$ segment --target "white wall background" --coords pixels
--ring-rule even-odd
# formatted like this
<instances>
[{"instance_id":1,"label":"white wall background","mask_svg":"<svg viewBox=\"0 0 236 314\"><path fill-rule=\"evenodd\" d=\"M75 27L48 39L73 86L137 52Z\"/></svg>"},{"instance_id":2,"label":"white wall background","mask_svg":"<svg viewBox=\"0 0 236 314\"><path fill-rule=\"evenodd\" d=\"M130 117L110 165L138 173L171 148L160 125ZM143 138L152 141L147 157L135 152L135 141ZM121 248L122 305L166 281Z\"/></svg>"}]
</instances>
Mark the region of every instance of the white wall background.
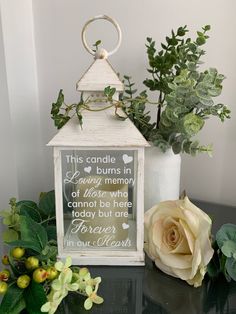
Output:
<instances>
[{"instance_id":1,"label":"white wall background","mask_svg":"<svg viewBox=\"0 0 236 314\"><path fill-rule=\"evenodd\" d=\"M56 132L50 117L50 107L62 87L68 102L77 101L78 95L74 88L76 83L93 60L82 46L80 35L82 27L88 18L100 14L110 15L118 21L123 31L123 39L121 49L109 59L118 72L132 75L140 88L147 74L146 67L145 38L150 35L159 43L174 29L181 25L188 25L191 35L205 24L211 24L212 30L206 47L207 53L205 57L206 67L216 67L227 76L224 86L224 91L219 100L230 105L232 112L232 119L223 124L214 119L209 122L199 137L202 143L214 143L214 158L199 154L196 158L182 156L182 185L191 197L214 202L236 205L236 168L235 164L236 146L236 113L235 104L236 60L235 56L236 44L236 21L235 17L236 7L236 0L211 0L207 1L183 0L174 1L142 0L117 1L111 0L52 0L48 1L36 0L0 0L3 37L0 42L1 92L1 106L2 112L0 126L0 135L2 152L0 165L1 173L0 206L6 206L8 197L15 194L21 198L29 198L36 199L38 192L53 189L53 174L52 151L44 146ZM87 31L91 43L101 38L106 48L112 48L115 43L113 28L105 22L97 22Z\"/></svg>"}]
</instances>

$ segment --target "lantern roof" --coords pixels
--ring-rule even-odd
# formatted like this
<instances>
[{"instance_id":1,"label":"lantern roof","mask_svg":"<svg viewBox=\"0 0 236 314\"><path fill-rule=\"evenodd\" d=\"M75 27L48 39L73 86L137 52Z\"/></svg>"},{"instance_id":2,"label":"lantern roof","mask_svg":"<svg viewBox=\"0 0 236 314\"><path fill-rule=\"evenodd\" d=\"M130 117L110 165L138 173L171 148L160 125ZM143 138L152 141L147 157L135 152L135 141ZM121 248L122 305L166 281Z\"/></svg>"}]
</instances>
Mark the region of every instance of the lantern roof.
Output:
<instances>
[{"instance_id":1,"label":"lantern roof","mask_svg":"<svg viewBox=\"0 0 236 314\"><path fill-rule=\"evenodd\" d=\"M78 122L78 118L74 116L63 126L48 144L48 146L67 147L139 147L149 147L149 144L128 117L124 122L116 118L114 112L114 108L110 108L102 111L83 111L83 126L81 127Z\"/></svg>"},{"instance_id":2,"label":"lantern roof","mask_svg":"<svg viewBox=\"0 0 236 314\"><path fill-rule=\"evenodd\" d=\"M95 60L82 77L77 83L75 88L79 91L102 91L108 86L114 87L119 92L123 91L124 87L118 76L107 59L98 59L100 58L96 59Z\"/></svg>"}]
</instances>

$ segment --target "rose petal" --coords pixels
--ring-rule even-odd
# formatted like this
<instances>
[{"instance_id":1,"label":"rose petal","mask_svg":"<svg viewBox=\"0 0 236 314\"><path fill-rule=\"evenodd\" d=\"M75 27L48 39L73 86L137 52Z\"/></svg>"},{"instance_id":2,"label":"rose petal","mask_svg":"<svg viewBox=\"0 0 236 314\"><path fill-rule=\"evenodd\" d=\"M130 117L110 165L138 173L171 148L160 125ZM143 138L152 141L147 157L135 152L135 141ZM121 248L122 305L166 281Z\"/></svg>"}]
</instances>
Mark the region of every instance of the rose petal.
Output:
<instances>
[{"instance_id":1,"label":"rose petal","mask_svg":"<svg viewBox=\"0 0 236 314\"><path fill-rule=\"evenodd\" d=\"M200 287L202 284L202 282L204 278L206 271L206 267L201 267L193 278L189 280L187 280L188 284L193 285L194 285L195 288Z\"/></svg>"},{"instance_id":2,"label":"rose petal","mask_svg":"<svg viewBox=\"0 0 236 314\"><path fill-rule=\"evenodd\" d=\"M202 256L201 255L201 250L198 239L196 239L195 244L193 256L192 262L192 266L191 270L192 268L191 274L189 278L190 279L192 279L196 274L201 263Z\"/></svg>"},{"instance_id":3,"label":"rose petal","mask_svg":"<svg viewBox=\"0 0 236 314\"><path fill-rule=\"evenodd\" d=\"M149 237L155 246L156 245L160 250L162 246L162 240L163 228L163 220L160 219L155 222L150 229Z\"/></svg>"},{"instance_id":4,"label":"rose petal","mask_svg":"<svg viewBox=\"0 0 236 314\"><path fill-rule=\"evenodd\" d=\"M170 253L173 254L185 254L190 255L191 253L188 243L185 237L182 237L181 241L179 243L176 247L176 248L171 251Z\"/></svg>"},{"instance_id":5,"label":"rose petal","mask_svg":"<svg viewBox=\"0 0 236 314\"><path fill-rule=\"evenodd\" d=\"M192 254L194 250L194 248L195 239L193 235L193 234L190 229L186 222L182 220L181 219L180 223L183 229L183 231L185 234L188 244L189 248L191 252Z\"/></svg>"},{"instance_id":6,"label":"rose petal","mask_svg":"<svg viewBox=\"0 0 236 314\"><path fill-rule=\"evenodd\" d=\"M183 269L190 268L192 264L192 257L191 255L175 254L164 254L164 253L160 251L158 252L161 262L167 266L171 267L172 268L176 268Z\"/></svg>"},{"instance_id":7,"label":"rose petal","mask_svg":"<svg viewBox=\"0 0 236 314\"><path fill-rule=\"evenodd\" d=\"M189 268L181 269L177 268L173 268L172 270L175 275L175 277L179 278L186 281L187 280L190 278L191 272L191 267Z\"/></svg>"},{"instance_id":8,"label":"rose petal","mask_svg":"<svg viewBox=\"0 0 236 314\"><path fill-rule=\"evenodd\" d=\"M185 220L187 224L191 230L195 238L198 236L199 232L199 218L195 213L190 211L190 210L183 209L183 213L185 217L184 222Z\"/></svg>"},{"instance_id":9,"label":"rose petal","mask_svg":"<svg viewBox=\"0 0 236 314\"><path fill-rule=\"evenodd\" d=\"M186 196L183 201L184 203L184 207L193 212L200 218L207 221L211 226L212 222L212 221L208 215L203 211L191 202L187 196Z\"/></svg>"}]
</instances>

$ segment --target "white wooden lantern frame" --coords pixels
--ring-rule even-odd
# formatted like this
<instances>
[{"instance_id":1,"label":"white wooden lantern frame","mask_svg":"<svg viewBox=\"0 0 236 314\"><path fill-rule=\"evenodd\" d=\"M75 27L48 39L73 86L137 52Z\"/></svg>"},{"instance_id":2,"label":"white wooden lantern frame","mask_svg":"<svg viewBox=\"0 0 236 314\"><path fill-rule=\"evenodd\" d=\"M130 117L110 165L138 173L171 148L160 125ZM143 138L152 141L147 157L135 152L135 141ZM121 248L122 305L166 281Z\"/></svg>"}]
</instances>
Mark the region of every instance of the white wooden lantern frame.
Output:
<instances>
[{"instance_id":1,"label":"white wooden lantern frame","mask_svg":"<svg viewBox=\"0 0 236 314\"><path fill-rule=\"evenodd\" d=\"M71 256L73 260L73 264L80 265L144 265L144 254L143 250L144 236L144 148L150 146L131 121L128 119L121 121L114 117L114 107L106 110L95 112L83 111L83 118L84 122L82 131L75 116L61 129L49 143L48 146L53 146L54 152L55 185L56 207L57 238L58 244L58 257L64 260L67 256ZM65 234L64 217L63 196L63 189L62 152L67 150L70 151L132 151L136 152L136 170L135 174L136 180L136 189L135 210L132 206L133 213L135 213L135 239L136 247L128 249L116 249L99 247L94 247L91 249L70 249L66 247L64 242ZM85 98L91 97L101 96L105 87L109 86L117 88L113 99L118 100L119 94L123 89L123 85L117 76L110 64L106 59L108 55L104 49L95 56L95 61L77 84L77 90L82 91ZM85 26L82 33L83 43L85 40L85 30L88 24L94 20L103 18L113 23L118 31L118 47L121 39L121 33L118 24L110 18L106 16L99 16L88 21ZM93 107L105 105L93 103ZM115 48L112 53L118 49Z\"/></svg>"}]
</instances>

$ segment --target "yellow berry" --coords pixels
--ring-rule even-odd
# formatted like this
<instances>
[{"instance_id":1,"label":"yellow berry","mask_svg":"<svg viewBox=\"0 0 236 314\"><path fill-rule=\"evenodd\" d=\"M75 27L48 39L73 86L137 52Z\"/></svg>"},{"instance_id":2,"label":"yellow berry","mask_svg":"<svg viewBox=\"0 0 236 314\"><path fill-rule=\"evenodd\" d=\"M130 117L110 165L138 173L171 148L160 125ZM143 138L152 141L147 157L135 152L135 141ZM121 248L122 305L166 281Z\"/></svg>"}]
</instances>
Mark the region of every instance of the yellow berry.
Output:
<instances>
[{"instance_id":1,"label":"yellow berry","mask_svg":"<svg viewBox=\"0 0 236 314\"><path fill-rule=\"evenodd\" d=\"M25 267L29 270L33 270L37 268L38 268L39 264L39 260L36 257L32 256L30 258L29 256L25 262Z\"/></svg>"},{"instance_id":2,"label":"yellow berry","mask_svg":"<svg viewBox=\"0 0 236 314\"><path fill-rule=\"evenodd\" d=\"M35 282L40 283L44 282L47 278L47 272L46 270L42 268L40 268L36 269L33 273L33 278Z\"/></svg>"},{"instance_id":3,"label":"yellow berry","mask_svg":"<svg viewBox=\"0 0 236 314\"><path fill-rule=\"evenodd\" d=\"M2 294L6 293L6 292L8 288L8 284L5 282L0 282L0 294Z\"/></svg>"},{"instance_id":4,"label":"yellow berry","mask_svg":"<svg viewBox=\"0 0 236 314\"><path fill-rule=\"evenodd\" d=\"M7 255L4 255L2 258L2 264L7 265L9 265L9 260Z\"/></svg>"},{"instance_id":5,"label":"yellow berry","mask_svg":"<svg viewBox=\"0 0 236 314\"><path fill-rule=\"evenodd\" d=\"M22 289L24 289L28 287L30 283L30 279L31 280L29 276L27 275L20 275L22 276L18 277L17 282L18 287Z\"/></svg>"},{"instance_id":6,"label":"yellow berry","mask_svg":"<svg viewBox=\"0 0 236 314\"><path fill-rule=\"evenodd\" d=\"M25 249L20 247L15 247L12 251L12 255L15 259L19 259L24 256L25 252Z\"/></svg>"},{"instance_id":7,"label":"yellow berry","mask_svg":"<svg viewBox=\"0 0 236 314\"><path fill-rule=\"evenodd\" d=\"M55 267L49 267L47 270L47 279L49 280L53 280L57 277L58 273L58 272Z\"/></svg>"},{"instance_id":8,"label":"yellow berry","mask_svg":"<svg viewBox=\"0 0 236 314\"><path fill-rule=\"evenodd\" d=\"M4 269L4 270L0 272L0 281L8 281L8 280L10 276L10 271L6 269Z\"/></svg>"}]
</instances>

